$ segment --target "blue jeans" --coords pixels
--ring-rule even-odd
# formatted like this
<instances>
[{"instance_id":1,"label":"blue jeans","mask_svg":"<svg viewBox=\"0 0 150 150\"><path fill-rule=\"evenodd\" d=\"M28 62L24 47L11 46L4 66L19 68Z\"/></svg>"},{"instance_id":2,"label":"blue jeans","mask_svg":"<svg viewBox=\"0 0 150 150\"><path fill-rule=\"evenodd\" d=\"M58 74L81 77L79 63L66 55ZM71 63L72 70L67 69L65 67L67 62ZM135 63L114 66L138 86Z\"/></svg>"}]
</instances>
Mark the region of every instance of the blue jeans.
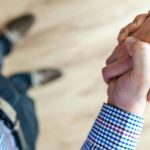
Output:
<instances>
[{"instance_id":1,"label":"blue jeans","mask_svg":"<svg viewBox=\"0 0 150 150\"><path fill-rule=\"evenodd\" d=\"M31 86L32 86L31 82L31 78L29 73L20 73L13 75L8 78L4 77L1 72L0 75L0 97L2 97L4 99L16 110L18 119L20 120L21 127L23 131L24 136L28 147L28 150L35 150L36 148L36 143L38 135L39 130L38 127L38 122L35 109L34 102L28 95L27 93ZM8 39L1 35L0 38L0 68L2 71L3 61L4 57L8 55L10 53L13 46L11 42Z\"/></svg>"}]
</instances>

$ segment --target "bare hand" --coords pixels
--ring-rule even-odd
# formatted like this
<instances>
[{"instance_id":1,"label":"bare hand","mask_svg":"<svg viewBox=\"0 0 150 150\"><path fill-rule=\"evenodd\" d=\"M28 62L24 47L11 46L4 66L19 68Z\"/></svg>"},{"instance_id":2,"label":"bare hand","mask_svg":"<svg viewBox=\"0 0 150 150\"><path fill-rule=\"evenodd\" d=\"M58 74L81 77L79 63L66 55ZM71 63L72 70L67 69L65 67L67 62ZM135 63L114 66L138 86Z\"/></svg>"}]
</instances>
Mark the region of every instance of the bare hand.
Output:
<instances>
[{"instance_id":1,"label":"bare hand","mask_svg":"<svg viewBox=\"0 0 150 150\"><path fill-rule=\"evenodd\" d=\"M108 103L112 105L116 106L134 114L141 116L143 115L146 103L147 98L147 94L149 90L150 86L150 68L149 70L150 64L150 46L148 43L142 42L134 38L130 37L129 39L128 37L124 45L125 48L132 61L133 67L132 65L131 70L119 77L109 81L108 94ZM104 78L105 80L107 75L104 68L103 73Z\"/></svg>"}]
</instances>

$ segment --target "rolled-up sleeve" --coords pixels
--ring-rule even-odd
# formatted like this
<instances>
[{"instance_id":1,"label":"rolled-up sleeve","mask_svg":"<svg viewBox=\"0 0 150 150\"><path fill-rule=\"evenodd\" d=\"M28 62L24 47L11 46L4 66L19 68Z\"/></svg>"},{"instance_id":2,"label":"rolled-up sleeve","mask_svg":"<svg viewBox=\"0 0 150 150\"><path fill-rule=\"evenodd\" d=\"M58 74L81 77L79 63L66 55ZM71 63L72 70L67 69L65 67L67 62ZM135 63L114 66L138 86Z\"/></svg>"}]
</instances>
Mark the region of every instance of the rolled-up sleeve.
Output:
<instances>
[{"instance_id":1,"label":"rolled-up sleeve","mask_svg":"<svg viewBox=\"0 0 150 150\"><path fill-rule=\"evenodd\" d=\"M125 111L121 109L107 104L103 104L102 108L96 120L95 121L93 126L86 140L81 149L82 150L132 150L136 149L137 143L139 139L143 125L144 121L143 118L140 117Z\"/></svg>"}]
</instances>

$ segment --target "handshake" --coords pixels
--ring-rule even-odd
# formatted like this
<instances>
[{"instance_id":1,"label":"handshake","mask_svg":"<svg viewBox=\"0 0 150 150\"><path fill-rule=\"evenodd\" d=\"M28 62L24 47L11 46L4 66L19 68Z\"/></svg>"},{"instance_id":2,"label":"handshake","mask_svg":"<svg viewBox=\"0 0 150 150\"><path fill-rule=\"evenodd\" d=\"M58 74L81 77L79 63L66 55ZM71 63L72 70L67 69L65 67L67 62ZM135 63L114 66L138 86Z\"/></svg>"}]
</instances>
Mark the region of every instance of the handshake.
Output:
<instances>
[{"instance_id":1,"label":"handshake","mask_svg":"<svg viewBox=\"0 0 150 150\"><path fill-rule=\"evenodd\" d=\"M144 112L146 104L149 100L150 103L150 91L149 93L150 85L150 13L146 14L142 14L137 16L132 23L131 23L121 30L118 37L118 44L111 56L107 59L106 63L106 67L103 68L102 73L105 81L108 85L108 104L118 107L126 111L134 114L140 116L142 116Z\"/></svg>"}]
</instances>

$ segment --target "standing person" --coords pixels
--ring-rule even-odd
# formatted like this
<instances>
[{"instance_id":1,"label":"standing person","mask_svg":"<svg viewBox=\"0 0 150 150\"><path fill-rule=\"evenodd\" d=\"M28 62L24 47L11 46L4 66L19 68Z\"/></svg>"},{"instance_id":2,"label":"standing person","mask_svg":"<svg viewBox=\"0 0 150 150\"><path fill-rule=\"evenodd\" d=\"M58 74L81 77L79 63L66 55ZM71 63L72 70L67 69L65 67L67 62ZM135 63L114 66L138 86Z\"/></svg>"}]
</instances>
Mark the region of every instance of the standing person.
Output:
<instances>
[{"instance_id":1,"label":"standing person","mask_svg":"<svg viewBox=\"0 0 150 150\"><path fill-rule=\"evenodd\" d=\"M56 69L45 69L32 72L27 72L14 74L7 78L3 76L2 71L4 58L12 53L13 48L17 42L19 40L26 35L27 31L29 30L32 25L34 21L34 16L30 14L27 14L7 23L5 27L2 30L0 34L0 71L1 69L0 78L0 150L36 150L36 143L38 136L39 129L38 126L38 122L35 109L34 102L28 95L28 90L33 87L38 85L42 85L49 82L53 81L61 76L61 72Z\"/></svg>"}]
</instances>

